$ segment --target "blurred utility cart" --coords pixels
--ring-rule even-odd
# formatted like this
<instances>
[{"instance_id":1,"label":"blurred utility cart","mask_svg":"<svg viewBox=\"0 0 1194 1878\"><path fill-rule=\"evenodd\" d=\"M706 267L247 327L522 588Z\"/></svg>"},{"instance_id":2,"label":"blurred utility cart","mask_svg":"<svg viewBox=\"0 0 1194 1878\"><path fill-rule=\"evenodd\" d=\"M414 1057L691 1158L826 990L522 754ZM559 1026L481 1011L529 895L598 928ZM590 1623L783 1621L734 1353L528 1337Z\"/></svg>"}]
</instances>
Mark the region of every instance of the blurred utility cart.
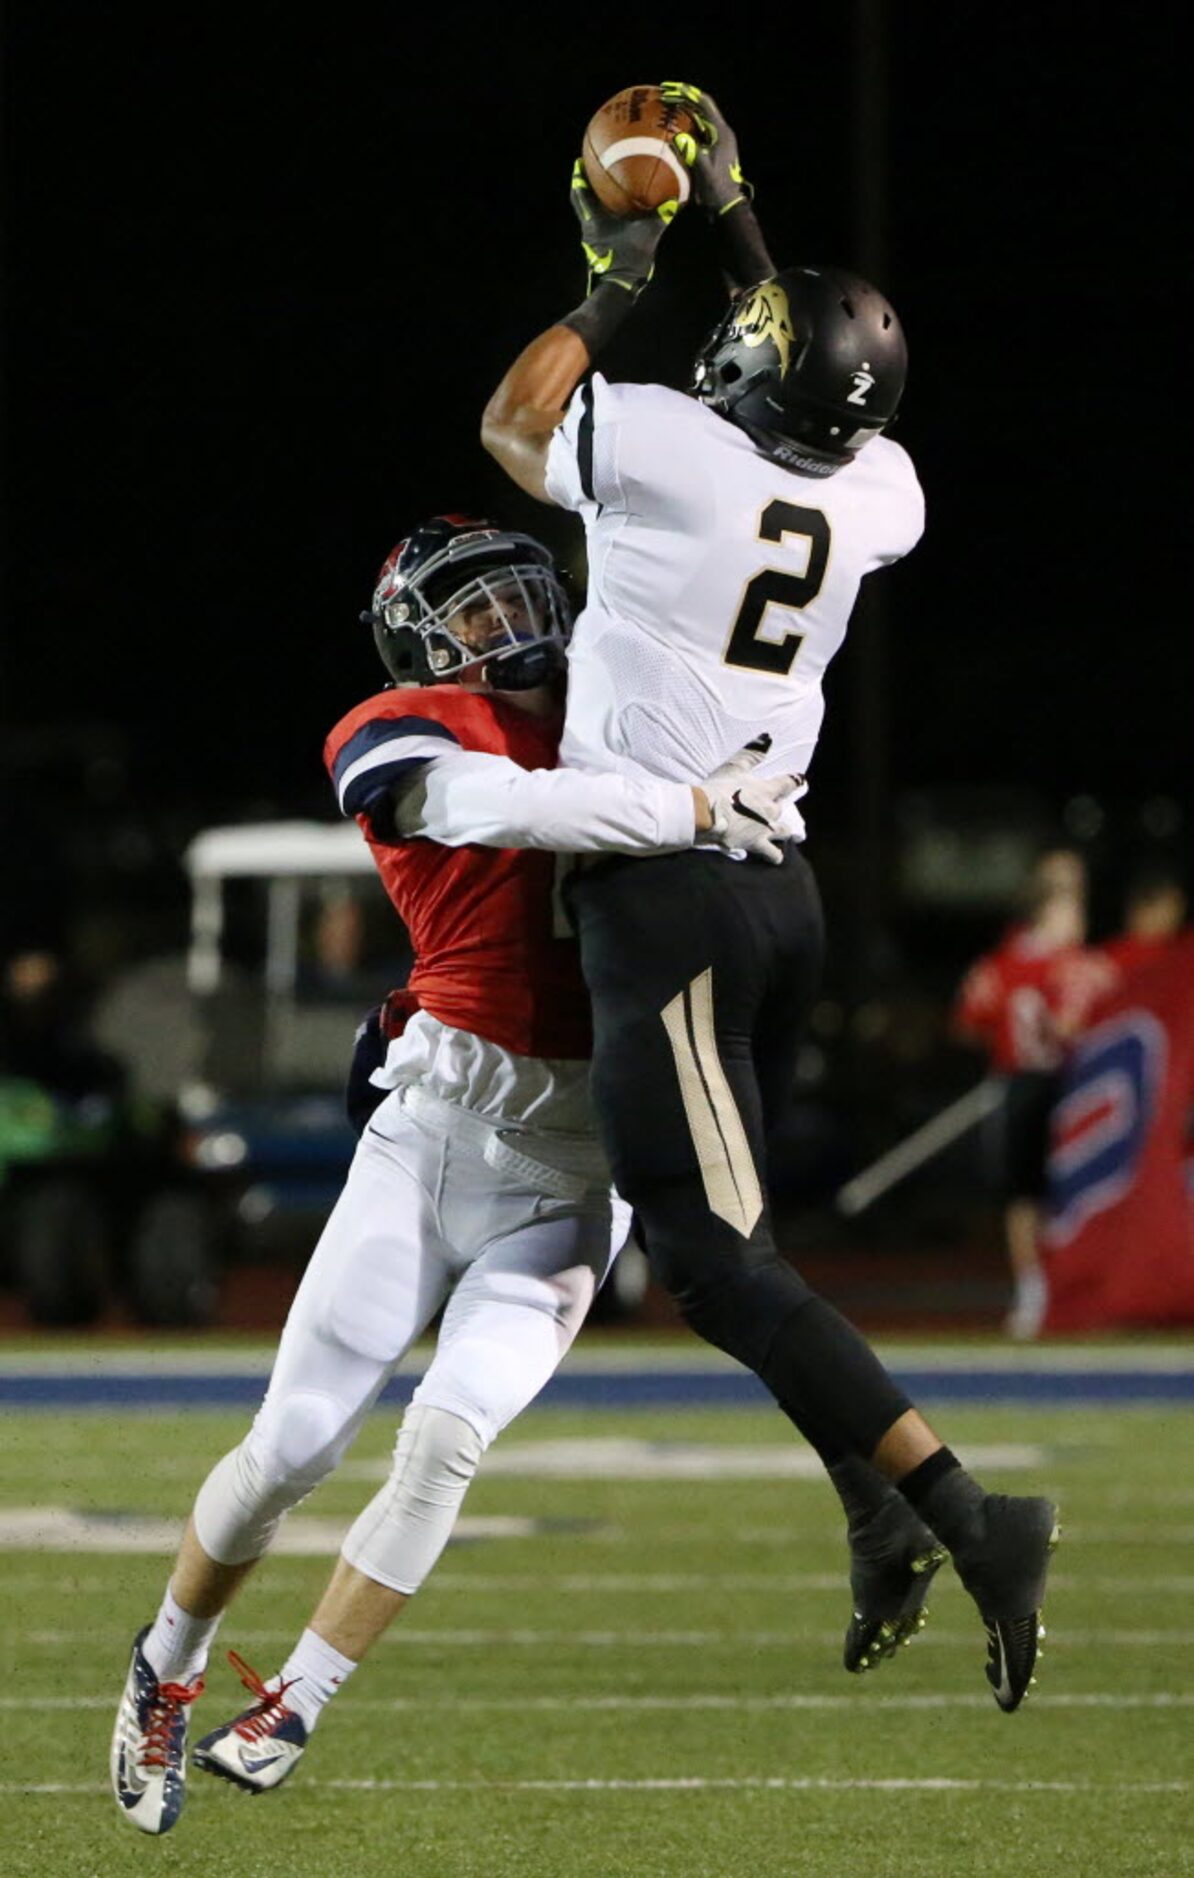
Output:
<instances>
[{"instance_id":1,"label":"blurred utility cart","mask_svg":"<svg viewBox=\"0 0 1194 1878\"><path fill-rule=\"evenodd\" d=\"M227 1263L304 1262L343 1182L356 1143L344 1110L343 1090L356 1028L367 1009L406 978L410 951L355 824L280 821L211 828L194 837L184 856L191 887L191 929L186 978L197 1021L196 1073L179 1089L178 1183L143 1220L139 1258L147 1269L168 1267L182 1238L212 1270Z\"/></svg>"}]
</instances>

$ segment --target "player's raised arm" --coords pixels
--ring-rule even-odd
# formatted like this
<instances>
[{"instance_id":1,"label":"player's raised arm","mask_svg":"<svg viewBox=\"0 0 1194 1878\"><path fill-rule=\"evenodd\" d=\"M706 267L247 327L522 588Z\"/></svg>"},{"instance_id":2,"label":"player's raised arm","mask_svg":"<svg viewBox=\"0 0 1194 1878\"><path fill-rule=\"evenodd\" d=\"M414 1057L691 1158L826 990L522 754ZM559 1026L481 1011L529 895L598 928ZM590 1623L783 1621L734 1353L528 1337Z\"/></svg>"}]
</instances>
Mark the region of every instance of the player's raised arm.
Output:
<instances>
[{"instance_id":1,"label":"player's raised arm","mask_svg":"<svg viewBox=\"0 0 1194 1878\"><path fill-rule=\"evenodd\" d=\"M540 501L551 502L546 486L546 458L551 439L576 388L597 355L625 320L653 273L655 250L679 203L671 200L645 216L618 217L604 208L589 185L582 160L577 160L572 174L571 201L581 227L582 245L589 270L586 300L539 336L514 361L489 401L482 418L481 443L518 485Z\"/></svg>"},{"instance_id":2,"label":"player's raised arm","mask_svg":"<svg viewBox=\"0 0 1194 1878\"><path fill-rule=\"evenodd\" d=\"M685 108L693 122L694 157L691 168L693 199L701 206L713 229L728 289L733 294L769 278L776 272L753 206L754 189L742 173L737 136L709 93L697 87L672 80L659 86L664 102Z\"/></svg>"}]
</instances>

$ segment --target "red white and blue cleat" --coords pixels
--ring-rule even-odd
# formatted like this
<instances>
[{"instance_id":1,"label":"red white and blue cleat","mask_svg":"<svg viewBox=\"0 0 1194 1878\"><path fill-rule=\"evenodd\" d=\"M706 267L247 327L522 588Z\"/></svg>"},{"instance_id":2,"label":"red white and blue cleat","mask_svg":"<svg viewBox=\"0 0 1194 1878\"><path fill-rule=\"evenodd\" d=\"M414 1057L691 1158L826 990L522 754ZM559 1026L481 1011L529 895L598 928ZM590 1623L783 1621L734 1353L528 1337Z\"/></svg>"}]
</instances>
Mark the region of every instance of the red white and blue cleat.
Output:
<instances>
[{"instance_id":1,"label":"red white and blue cleat","mask_svg":"<svg viewBox=\"0 0 1194 1878\"><path fill-rule=\"evenodd\" d=\"M159 1682L141 1648L151 1626L146 1626L134 1640L128 1675L117 1714L110 1755L111 1784L122 1814L142 1832L161 1835L177 1823L185 1797L188 1708L205 1689L201 1676L191 1683Z\"/></svg>"},{"instance_id":2,"label":"red white and blue cleat","mask_svg":"<svg viewBox=\"0 0 1194 1878\"><path fill-rule=\"evenodd\" d=\"M302 1756L310 1735L301 1717L285 1705L286 1682L273 1690L232 1650L228 1659L255 1700L252 1705L231 1721L205 1736L196 1746L193 1757L195 1767L229 1781L248 1792L258 1794L273 1790L285 1780Z\"/></svg>"}]
</instances>

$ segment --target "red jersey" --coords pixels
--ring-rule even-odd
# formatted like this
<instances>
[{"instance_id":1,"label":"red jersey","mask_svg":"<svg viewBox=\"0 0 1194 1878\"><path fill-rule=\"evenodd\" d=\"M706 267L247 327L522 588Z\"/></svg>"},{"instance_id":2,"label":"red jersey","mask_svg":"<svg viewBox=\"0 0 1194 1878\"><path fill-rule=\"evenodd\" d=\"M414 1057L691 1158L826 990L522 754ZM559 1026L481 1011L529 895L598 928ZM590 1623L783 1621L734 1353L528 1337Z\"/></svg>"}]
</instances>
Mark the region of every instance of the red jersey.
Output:
<instances>
[{"instance_id":1,"label":"red jersey","mask_svg":"<svg viewBox=\"0 0 1194 1878\"><path fill-rule=\"evenodd\" d=\"M421 838L387 842L374 835L370 811L385 804L392 786L415 766L451 748L504 756L526 770L556 768L563 715L540 719L492 694L479 694L448 684L418 689L389 689L366 700L340 720L326 740L323 756L344 812L355 816L371 849L386 892L407 928L416 957L408 985L422 1007L445 1024L472 1032L518 1055L577 1060L592 1054L589 1005L575 941L553 933L555 858L550 852L472 846L450 847Z\"/></svg>"},{"instance_id":2,"label":"red jersey","mask_svg":"<svg viewBox=\"0 0 1194 1878\"><path fill-rule=\"evenodd\" d=\"M1173 937L1168 935L1149 936L1125 932L1104 942L1099 949L1102 954L1115 968L1118 983L1144 966L1151 964L1162 955L1173 942Z\"/></svg>"},{"instance_id":3,"label":"red jersey","mask_svg":"<svg viewBox=\"0 0 1194 1878\"><path fill-rule=\"evenodd\" d=\"M1000 1071L1051 1070L1058 1068L1070 1040L1082 1029L1092 1008L1112 980L1111 969L1097 951L1080 946L1045 947L1026 927L1014 927L998 947L979 959L965 977L955 1004L954 1027L980 1041L988 1049L992 1068Z\"/></svg>"}]
</instances>

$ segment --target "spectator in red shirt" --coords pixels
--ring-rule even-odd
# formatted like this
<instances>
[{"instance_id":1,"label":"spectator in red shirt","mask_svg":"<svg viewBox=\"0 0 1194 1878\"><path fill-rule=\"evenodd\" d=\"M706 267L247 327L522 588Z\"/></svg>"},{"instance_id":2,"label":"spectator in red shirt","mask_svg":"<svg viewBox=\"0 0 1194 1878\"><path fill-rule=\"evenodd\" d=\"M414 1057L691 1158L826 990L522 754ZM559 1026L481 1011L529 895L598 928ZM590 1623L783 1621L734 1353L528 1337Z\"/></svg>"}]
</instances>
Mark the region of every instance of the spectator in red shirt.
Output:
<instances>
[{"instance_id":1,"label":"spectator in red shirt","mask_svg":"<svg viewBox=\"0 0 1194 1878\"><path fill-rule=\"evenodd\" d=\"M955 1034L986 1052L992 1072L1004 1081L1004 1101L991 1117L987 1146L992 1183L1001 1197L1013 1296L1004 1327L1011 1337L1028 1338L1038 1334L1046 1296L1037 1247L1051 1113L1058 1092L1060 1067L1069 1044L1083 1028L1093 1004L1113 983L1113 967L1100 953L1086 946L1087 879L1081 855L1059 848L1042 854L1034 867L1025 896L1023 918L966 973L952 1013Z\"/></svg>"},{"instance_id":2,"label":"spectator in red shirt","mask_svg":"<svg viewBox=\"0 0 1194 1878\"><path fill-rule=\"evenodd\" d=\"M1163 952L1184 926L1187 916L1187 898L1179 879L1167 869L1148 868L1140 871L1129 885L1124 908L1124 926L1121 933L1105 941L1100 951L1116 970L1116 987L1141 967L1150 963Z\"/></svg>"}]
</instances>

